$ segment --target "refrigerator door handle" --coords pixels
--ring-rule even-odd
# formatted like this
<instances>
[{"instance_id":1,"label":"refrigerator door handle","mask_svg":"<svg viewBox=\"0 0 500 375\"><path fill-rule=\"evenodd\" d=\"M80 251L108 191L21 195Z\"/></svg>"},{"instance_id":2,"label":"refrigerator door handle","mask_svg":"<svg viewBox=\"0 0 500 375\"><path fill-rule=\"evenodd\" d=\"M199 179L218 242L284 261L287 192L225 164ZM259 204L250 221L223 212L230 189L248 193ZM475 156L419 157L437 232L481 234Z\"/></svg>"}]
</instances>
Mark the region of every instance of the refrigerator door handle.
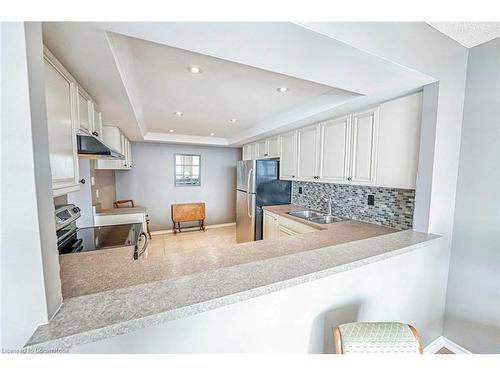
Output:
<instances>
[{"instance_id":1,"label":"refrigerator door handle","mask_svg":"<svg viewBox=\"0 0 500 375\"><path fill-rule=\"evenodd\" d=\"M253 168L250 168L247 178L247 214L249 218L252 218L252 215L250 211L250 192L249 194L250 187L251 175L253 171Z\"/></svg>"}]
</instances>

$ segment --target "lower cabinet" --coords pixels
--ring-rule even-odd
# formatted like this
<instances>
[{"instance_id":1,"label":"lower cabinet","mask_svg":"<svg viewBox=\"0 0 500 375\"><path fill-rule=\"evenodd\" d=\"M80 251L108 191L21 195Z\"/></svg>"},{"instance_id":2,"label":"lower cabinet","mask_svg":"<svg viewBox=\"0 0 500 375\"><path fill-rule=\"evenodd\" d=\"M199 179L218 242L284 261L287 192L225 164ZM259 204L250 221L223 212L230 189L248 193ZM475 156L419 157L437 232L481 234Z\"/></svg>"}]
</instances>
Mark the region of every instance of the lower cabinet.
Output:
<instances>
[{"instance_id":1,"label":"lower cabinet","mask_svg":"<svg viewBox=\"0 0 500 375\"><path fill-rule=\"evenodd\" d=\"M269 239L278 238L279 236L279 225L278 216L270 213L266 211L264 211L263 230L263 239Z\"/></svg>"},{"instance_id":2,"label":"lower cabinet","mask_svg":"<svg viewBox=\"0 0 500 375\"><path fill-rule=\"evenodd\" d=\"M264 210L263 231L263 240L271 239L275 239L280 237L298 234L308 233L317 231L319 230L315 228L284 216L275 214Z\"/></svg>"}]
</instances>

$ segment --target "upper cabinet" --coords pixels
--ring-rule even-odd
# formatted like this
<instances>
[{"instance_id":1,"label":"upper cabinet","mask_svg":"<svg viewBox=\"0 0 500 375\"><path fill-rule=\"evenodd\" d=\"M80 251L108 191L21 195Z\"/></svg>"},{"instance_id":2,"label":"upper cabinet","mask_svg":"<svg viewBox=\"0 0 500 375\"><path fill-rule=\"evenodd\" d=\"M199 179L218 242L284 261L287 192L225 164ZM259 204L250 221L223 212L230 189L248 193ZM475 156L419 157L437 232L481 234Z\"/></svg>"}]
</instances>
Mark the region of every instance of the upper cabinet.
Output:
<instances>
[{"instance_id":1,"label":"upper cabinet","mask_svg":"<svg viewBox=\"0 0 500 375\"><path fill-rule=\"evenodd\" d=\"M350 144L350 130L351 116L349 115L324 122L319 124L319 154L317 175L319 180L326 182L337 183L344 183L348 181Z\"/></svg>"},{"instance_id":2,"label":"upper cabinet","mask_svg":"<svg viewBox=\"0 0 500 375\"><path fill-rule=\"evenodd\" d=\"M293 131L280 136L280 152L281 156L280 163L280 179L287 180L292 180L296 179L297 175L297 131Z\"/></svg>"},{"instance_id":3,"label":"upper cabinet","mask_svg":"<svg viewBox=\"0 0 500 375\"><path fill-rule=\"evenodd\" d=\"M107 145L125 156L125 160L96 160L95 169L118 170L130 170L132 167L132 150L131 143L128 138L124 135L118 127L110 126L102 126L103 142L107 144Z\"/></svg>"},{"instance_id":4,"label":"upper cabinet","mask_svg":"<svg viewBox=\"0 0 500 375\"><path fill-rule=\"evenodd\" d=\"M275 136L249 144L244 145L242 149L242 160L262 159L273 158L280 158L280 136Z\"/></svg>"},{"instance_id":5,"label":"upper cabinet","mask_svg":"<svg viewBox=\"0 0 500 375\"><path fill-rule=\"evenodd\" d=\"M266 155L270 158L276 158L280 157L280 137L278 136L273 136L275 137L268 138L267 141L267 151L268 155Z\"/></svg>"},{"instance_id":6,"label":"upper cabinet","mask_svg":"<svg viewBox=\"0 0 500 375\"><path fill-rule=\"evenodd\" d=\"M66 194L73 191L79 190L79 175L77 154L76 133L78 125L78 112L76 100L76 82L66 70L46 48L44 54L45 86L48 133L49 139L49 154L52 178L53 195L58 196Z\"/></svg>"},{"instance_id":7,"label":"upper cabinet","mask_svg":"<svg viewBox=\"0 0 500 375\"><path fill-rule=\"evenodd\" d=\"M422 109L422 92L410 95L387 102L380 105L380 114L377 157L378 161L377 164L376 185L380 186L401 188L404 189L415 189L418 165L420 144L421 119Z\"/></svg>"},{"instance_id":8,"label":"upper cabinet","mask_svg":"<svg viewBox=\"0 0 500 375\"><path fill-rule=\"evenodd\" d=\"M316 179L318 145L318 125L308 127L297 130L297 154L298 158L296 175L298 180L307 181Z\"/></svg>"},{"instance_id":9,"label":"upper cabinet","mask_svg":"<svg viewBox=\"0 0 500 375\"><path fill-rule=\"evenodd\" d=\"M94 103L92 107L93 107L93 128L92 135L93 135L101 140L103 140L102 129L102 113L99 109L97 105Z\"/></svg>"},{"instance_id":10,"label":"upper cabinet","mask_svg":"<svg viewBox=\"0 0 500 375\"><path fill-rule=\"evenodd\" d=\"M419 152L422 103L422 93L420 92L381 104L377 107L332 119L287 133L280 136L280 178L286 180L310 181L385 187L407 189L415 189ZM266 139L267 151L270 152L270 141ZM260 145L265 141L260 141L253 144Z\"/></svg>"},{"instance_id":11,"label":"upper cabinet","mask_svg":"<svg viewBox=\"0 0 500 375\"><path fill-rule=\"evenodd\" d=\"M349 177L346 179L351 183L361 185L374 185L377 162L376 154L378 141L378 117L379 109L373 109L354 114L352 116L351 127L351 139L350 143L351 147L349 166Z\"/></svg>"},{"instance_id":12,"label":"upper cabinet","mask_svg":"<svg viewBox=\"0 0 500 375\"><path fill-rule=\"evenodd\" d=\"M81 87L77 87L78 94L77 98L78 108L78 114L79 122L78 120L79 130L85 133L91 134L93 129L92 128L93 118L92 101L89 96Z\"/></svg>"}]
</instances>

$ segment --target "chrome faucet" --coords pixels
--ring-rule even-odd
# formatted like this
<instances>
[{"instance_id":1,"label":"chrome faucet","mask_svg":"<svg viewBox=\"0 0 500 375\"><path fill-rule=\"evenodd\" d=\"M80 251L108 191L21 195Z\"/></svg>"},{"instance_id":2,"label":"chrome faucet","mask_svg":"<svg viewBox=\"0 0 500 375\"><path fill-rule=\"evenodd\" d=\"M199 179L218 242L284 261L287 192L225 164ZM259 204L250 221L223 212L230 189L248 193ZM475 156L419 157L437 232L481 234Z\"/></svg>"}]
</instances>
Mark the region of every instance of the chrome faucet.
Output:
<instances>
[{"instance_id":1,"label":"chrome faucet","mask_svg":"<svg viewBox=\"0 0 500 375\"><path fill-rule=\"evenodd\" d=\"M331 216L332 216L332 212L333 198L330 196L327 201L328 207L328 215Z\"/></svg>"}]
</instances>

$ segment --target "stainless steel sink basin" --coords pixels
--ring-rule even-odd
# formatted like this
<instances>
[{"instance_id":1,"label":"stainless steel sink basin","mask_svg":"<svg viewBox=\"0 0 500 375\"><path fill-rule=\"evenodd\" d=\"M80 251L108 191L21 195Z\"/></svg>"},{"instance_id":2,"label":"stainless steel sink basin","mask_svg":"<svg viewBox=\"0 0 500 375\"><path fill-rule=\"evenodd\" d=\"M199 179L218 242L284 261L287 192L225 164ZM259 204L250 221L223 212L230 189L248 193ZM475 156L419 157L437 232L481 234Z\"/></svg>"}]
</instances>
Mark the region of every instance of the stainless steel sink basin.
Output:
<instances>
[{"instance_id":1,"label":"stainless steel sink basin","mask_svg":"<svg viewBox=\"0 0 500 375\"><path fill-rule=\"evenodd\" d=\"M308 220L310 220L314 218L320 218L324 216L324 214L320 212L312 210L304 210L300 211L294 211L288 212L289 215Z\"/></svg>"},{"instance_id":2,"label":"stainless steel sink basin","mask_svg":"<svg viewBox=\"0 0 500 375\"><path fill-rule=\"evenodd\" d=\"M322 224L329 224L346 220L332 215L325 214L314 210L303 210L301 211L294 211L288 212L289 215L304 219L315 223Z\"/></svg>"},{"instance_id":3,"label":"stainless steel sink basin","mask_svg":"<svg viewBox=\"0 0 500 375\"><path fill-rule=\"evenodd\" d=\"M344 221L344 219L329 215L325 215L323 216L310 219L310 221L312 221L319 224L329 224L337 222Z\"/></svg>"}]
</instances>

